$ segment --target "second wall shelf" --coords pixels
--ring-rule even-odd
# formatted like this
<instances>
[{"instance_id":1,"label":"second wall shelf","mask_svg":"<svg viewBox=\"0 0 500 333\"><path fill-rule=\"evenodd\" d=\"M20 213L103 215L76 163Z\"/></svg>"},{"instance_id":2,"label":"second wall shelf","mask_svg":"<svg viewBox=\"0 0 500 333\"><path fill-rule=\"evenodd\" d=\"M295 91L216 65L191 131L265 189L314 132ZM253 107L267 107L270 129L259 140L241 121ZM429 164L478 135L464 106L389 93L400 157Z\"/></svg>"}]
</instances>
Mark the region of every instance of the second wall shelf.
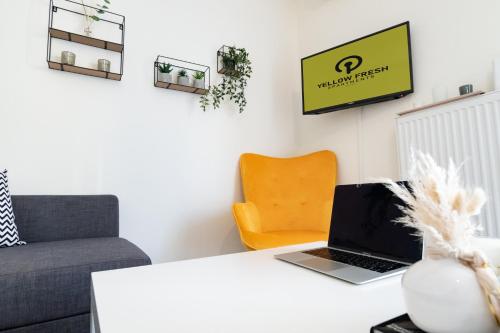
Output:
<instances>
[{"instance_id":1,"label":"second wall shelf","mask_svg":"<svg viewBox=\"0 0 500 333\"><path fill-rule=\"evenodd\" d=\"M208 66L164 56L158 55L154 63L154 87L174 90L202 95L207 94L210 88L210 67ZM159 68L162 65L171 65L170 80L166 81L160 79L160 73ZM178 73L181 71L186 71L188 80L187 84L179 84L178 79ZM203 78L195 82L194 78L190 79L197 72L203 73Z\"/></svg>"},{"instance_id":2,"label":"second wall shelf","mask_svg":"<svg viewBox=\"0 0 500 333\"><path fill-rule=\"evenodd\" d=\"M188 86L172 83L165 82L161 81L157 81L155 84L156 87L161 88L169 89L186 92L198 94L203 95L207 93L209 89L197 88L196 88L192 86Z\"/></svg>"}]
</instances>

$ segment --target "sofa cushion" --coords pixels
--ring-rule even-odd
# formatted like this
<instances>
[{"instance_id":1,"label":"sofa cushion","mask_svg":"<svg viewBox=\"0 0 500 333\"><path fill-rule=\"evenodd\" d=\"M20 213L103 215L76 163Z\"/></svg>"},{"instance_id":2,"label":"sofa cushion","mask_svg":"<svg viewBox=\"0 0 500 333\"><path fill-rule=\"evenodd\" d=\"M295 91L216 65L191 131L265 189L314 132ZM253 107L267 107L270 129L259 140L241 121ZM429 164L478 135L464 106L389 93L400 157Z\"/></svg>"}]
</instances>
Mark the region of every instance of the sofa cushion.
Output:
<instances>
[{"instance_id":1,"label":"sofa cushion","mask_svg":"<svg viewBox=\"0 0 500 333\"><path fill-rule=\"evenodd\" d=\"M83 314L56 320L15 328L12 329L2 330L1 333L62 333L60 332L69 333L89 333L89 329L91 326L91 322L90 315L88 312L87 314Z\"/></svg>"},{"instance_id":2,"label":"sofa cushion","mask_svg":"<svg viewBox=\"0 0 500 333\"><path fill-rule=\"evenodd\" d=\"M114 238L95 238L48 242L33 243L20 247L0 248L0 330L23 326L90 312L90 272L106 270L151 264L150 259L145 253L126 239Z\"/></svg>"}]
</instances>

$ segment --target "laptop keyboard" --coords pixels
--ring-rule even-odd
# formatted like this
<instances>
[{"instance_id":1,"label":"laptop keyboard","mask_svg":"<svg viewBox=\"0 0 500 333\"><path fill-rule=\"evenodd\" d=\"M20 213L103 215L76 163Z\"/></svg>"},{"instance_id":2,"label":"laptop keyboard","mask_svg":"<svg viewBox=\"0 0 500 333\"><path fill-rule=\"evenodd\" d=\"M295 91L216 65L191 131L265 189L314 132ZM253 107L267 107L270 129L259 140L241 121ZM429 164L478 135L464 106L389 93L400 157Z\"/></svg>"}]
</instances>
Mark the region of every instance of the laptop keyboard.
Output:
<instances>
[{"instance_id":1,"label":"laptop keyboard","mask_svg":"<svg viewBox=\"0 0 500 333\"><path fill-rule=\"evenodd\" d=\"M328 248L322 248L302 252L304 253L323 258L370 270L375 271L380 273L384 273L393 270L406 266L406 265L395 262L390 261L356 254Z\"/></svg>"}]
</instances>

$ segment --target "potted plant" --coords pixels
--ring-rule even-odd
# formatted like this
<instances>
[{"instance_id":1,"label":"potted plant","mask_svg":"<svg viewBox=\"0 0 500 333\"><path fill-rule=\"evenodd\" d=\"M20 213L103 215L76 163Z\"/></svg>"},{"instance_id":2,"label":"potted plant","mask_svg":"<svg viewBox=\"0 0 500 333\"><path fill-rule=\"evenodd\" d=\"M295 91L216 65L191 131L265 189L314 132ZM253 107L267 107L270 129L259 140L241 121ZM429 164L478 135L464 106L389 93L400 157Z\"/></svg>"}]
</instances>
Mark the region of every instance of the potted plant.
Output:
<instances>
[{"instance_id":1,"label":"potted plant","mask_svg":"<svg viewBox=\"0 0 500 333\"><path fill-rule=\"evenodd\" d=\"M224 67L224 76L221 82L211 87L206 95L201 96L200 101L201 108L205 111L210 104L216 109L220 107L222 102L227 98L238 106L239 112L243 112L246 106L247 102L245 94L245 90L247 86L247 80L251 78L252 71L251 62L249 58L249 53L243 48L230 47L228 52L218 54L222 57L222 63Z\"/></svg>"},{"instance_id":2,"label":"potted plant","mask_svg":"<svg viewBox=\"0 0 500 333\"><path fill-rule=\"evenodd\" d=\"M223 68L223 72L225 75L238 76L240 75L240 70L241 65L247 61L248 53L243 49L239 49L235 47L228 47L227 52L221 52L221 59Z\"/></svg>"},{"instance_id":3,"label":"potted plant","mask_svg":"<svg viewBox=\"0 0 500 333\"><path fill-rule=\"evenodd\" d=\"M92 26L94 22L100 21L99 15L106 13L104 12L110 8L107 6L111 4L110 0L104 0L100 3L101 2L96 2L96 6L100 8L94 9L85 4L83 0L80 0L84 13L84 31L87 37L91 37L92 33Z\"/></svg>"},{"instance_id":4,"label":"potted plant","mask_svg":"<svg viewBox=\"0 0 500 333\"><path fill-rule=\"evenodd\" d=\"M166 63L162 63L158 65L158 80L163 82L172 83L173 83L173 77L171 73L173 69L172 65L170 63L164 64Z\"/></svg>"},{"instance_id":5,"label":"potted plant","mask_svg":"<svg viewBox=\"0 0 500 333\"><path fill-rule=\"evenodd\" d=\"M205 73L200 71L196 71L193 75L194 83L194 87L202 89L206 88L205 87Z\"/></svg>"},{"instance_id":6,"label":"potted plant","mask_svg":"<svg viewBox=\"0 0 500 333\"><path fill-rule=\"evenodd\" d=\"M236 58L232 51L231 50L233 50L233 48L230 48L230 49L230 53L223 53L222 56L222 60L223 68L227 70L228 71L234 71L236 66Z\"/></svg>"},{"instance_id":7,"label":"potted plant","mask_svg":"<svg viewBox=\"0 0 500 333\"><path fill-rule=\"evenodd\" d=\"M189 86L189 78L186 70L185 69L181 69L178 73L177 75L178 77L178 84L186 86Z\"/></svg>"}]
</instances>

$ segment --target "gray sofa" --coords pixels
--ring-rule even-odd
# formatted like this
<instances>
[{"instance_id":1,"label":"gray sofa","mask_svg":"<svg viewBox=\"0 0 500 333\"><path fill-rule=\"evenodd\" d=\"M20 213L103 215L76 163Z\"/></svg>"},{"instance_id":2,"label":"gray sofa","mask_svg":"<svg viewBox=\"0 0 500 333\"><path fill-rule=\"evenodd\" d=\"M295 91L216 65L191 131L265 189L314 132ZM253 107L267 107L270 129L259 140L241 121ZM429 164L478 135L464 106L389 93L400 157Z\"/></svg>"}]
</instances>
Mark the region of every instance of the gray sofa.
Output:
<instances>
[{"instance_id":1,"label":"gray sofa","mask_svg":"<svg viewBox=\"0 0 500 333\"><path fill-rule=\"evenodd\" d=\"M0 333L27 333L90 332L90 272L151 264L150 258L136 246L128 241L118 237L119 226L118 199L110 194L99 196L12 196L14 212L21 240L27 241L29 245L6 248L0 248Z\"/></svg>"}]
</instances>

